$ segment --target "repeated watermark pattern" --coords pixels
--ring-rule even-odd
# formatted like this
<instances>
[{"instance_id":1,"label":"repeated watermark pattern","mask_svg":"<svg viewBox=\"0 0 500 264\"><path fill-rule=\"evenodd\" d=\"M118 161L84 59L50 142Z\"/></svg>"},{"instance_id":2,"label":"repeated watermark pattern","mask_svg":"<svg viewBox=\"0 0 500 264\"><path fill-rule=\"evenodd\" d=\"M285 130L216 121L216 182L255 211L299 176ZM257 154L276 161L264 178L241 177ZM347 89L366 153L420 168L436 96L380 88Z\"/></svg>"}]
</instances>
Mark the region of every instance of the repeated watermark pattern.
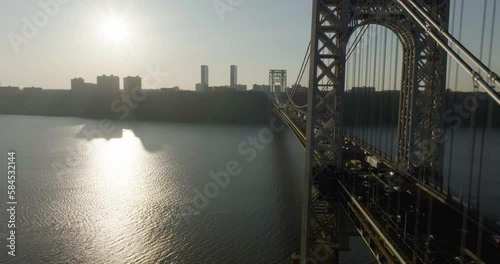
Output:
<instances>
[{"instance_id":1,"label":"repeated watermark pattern","mask_svg":"<svg viewBox=\"0 0 500 264\"><path fill-rule=\"evenodd\" d=\"M219 195L221 190L226 188L229 186L232 177L240 175L244 169L243 163L250 164L255 160L260 152L266 149L266 147L274 141L276 134L280 133L286 129L283 124L278 125L279 121L277 117L271 118L269 126L260 129L257 135L250 136L237 145L237 152L243 161L244 162L238 161L240 159L232 159L226 163L226 165L224 169L218 172L212 171L208 173L212 180L204 185L203 190L195 189L194 191L194 195L190 202L179 206L178 211L179 216L187 217L193 215L198 215L201 211L206 209L209 205L211 200L215 199Z\"/></svg>"},{"instance_id":2,"label":"repeated watermark pattern","mask_svg":"<svg viewBox=\"0 0 500 264\"><path fill-rule=\"evenodd\" d=\"M240 6L243 2L243 0L216 0L213 2L213 6L218 16L221 21L224 21L226 13L231 13L235 11L236 7Z\"/></svg>"},{"instance_id":3,"label":"repeated watermark pattern","mask_svg":"<svg viewBox=\"0 0 500 264\"><path fill-rule=\"evenodd\" d=\"M51 19L52 19L58 15L63 7L74 0L40 0L38 3L40 9L36 12L30 17L24 16L26 17L21 18L22 24L23 24L21 28L17 33L12 31L8 32L7 37L15 53L19 53L21 46L26 44L38 35L41 29L42 29L48 25Z\"/></svg>"},{"instance_id":4,"label":"repeated watermark pattern","mask_svg":"<svg viewBox=\"0 0 500 264\"><path fill-rule=\"evenodd\" d=\"M8 250L7 254L13 257L17 256L16 255L16 238L17 234L16 232L18 227L16 227L16 208L17 204L16 189L16 178L17 174L16 163L16 151L9 151L7 154L7 194L8 198L7 205L7 211L9 216L6 224L8 228L7 246Z\"/></svg>"},{"instance_id":5,"label":"repeated watermark pattern","mask_svg":"<svg viewBox=\"0 0 500 264\"><path fill-rule=\"evenodd\" d=\"M118 120L123 121L129 119L133 110L139 107L140 103L144 102L147 98L147 92L140 87L135 87L128 93L122 93L112 101L109 107L113 113L118 115ZM91 144L94 148L104 143L101 141L91 140L95 138L107 138L107 136L113 135L119 128L112 119L104 118L98 121L98 127L89 129L84 127L80 132ZM165 83L168 73L164 71L163 65L158 59L154 58L151 63L144 63L143 68L142 84L151 87L158 87ZM80 8L84 8L86 12L94 13L99 12L94 7L84 0L41 0L40 3L44 2L43 7L47 5L51 7L55 16L60 9L57 5L67 4L72 1L81 3ZM76 167L80 165L80 161L68 155L63 161L52 162L51 166L53 170L60 170L64 168ZM126 42L130 49L130 53L138 53L144 58L153 58L149 53L149 51L131 41Z\"/></svg>"},{"instance_id":6,"label":"repeated watermark pattern","mask_svg":"<svg viewBox=\"0 0 500 264\"><path fill-rule=\"evenodd\" d=\"M450 127L455 131L461 127L464 121L469 118L477 111L480 106L480 103L488 100L489 96L485 93L475 92L474 94L468 96L459 104L455 104L444 112L442 118L445 126ZM436 144L444 144L448 138L445 130L439 130L439 134L435 136L439 139L436 141L416 139L414 143L415 147L410 162L416 166L424 165L427 158L435 154L439 151L439 146Z\"/></svg>"}]
</instances>

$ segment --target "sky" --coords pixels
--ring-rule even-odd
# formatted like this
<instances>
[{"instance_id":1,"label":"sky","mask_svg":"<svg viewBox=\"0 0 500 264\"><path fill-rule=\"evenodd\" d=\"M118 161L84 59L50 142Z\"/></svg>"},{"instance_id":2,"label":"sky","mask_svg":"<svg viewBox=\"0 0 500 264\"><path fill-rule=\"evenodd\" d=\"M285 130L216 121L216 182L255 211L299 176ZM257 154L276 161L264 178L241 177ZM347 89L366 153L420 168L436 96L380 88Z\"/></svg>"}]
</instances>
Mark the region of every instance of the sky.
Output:
<instances>
[{"instance_id":1,"label":"sky","mask_svg":"<svg viewBox=\"0 0 500 264\"><path fill-rule=\"evenodd\" d=\"M121 77L141 75L144 88L157 88L178 86L182 89L194 90L195 84L200 82L200 65L209 65L210 85L229 85L230 65L238 65L238 82L249 86L268 83L268 69L288 69L288 84L295 81L310 37L311 11L311 0L147 0L141 1L123 0L11 0L0 2L0 82L2 86L35 86L47 89L69 89L71 78L82 77L88 82L96 82L96 75L113 74ZM467 22L464 28L464 38L472 41L466 41L477 54L478 29L482 24L482 1L466 1ZM493 69L498 71L500 58L495 56ZM30 30L28 24L34 25L35 32ZM500 31L500 17L496 28ZM500 43L496 37L495 49Z\"/></svg>"}]
</instances>

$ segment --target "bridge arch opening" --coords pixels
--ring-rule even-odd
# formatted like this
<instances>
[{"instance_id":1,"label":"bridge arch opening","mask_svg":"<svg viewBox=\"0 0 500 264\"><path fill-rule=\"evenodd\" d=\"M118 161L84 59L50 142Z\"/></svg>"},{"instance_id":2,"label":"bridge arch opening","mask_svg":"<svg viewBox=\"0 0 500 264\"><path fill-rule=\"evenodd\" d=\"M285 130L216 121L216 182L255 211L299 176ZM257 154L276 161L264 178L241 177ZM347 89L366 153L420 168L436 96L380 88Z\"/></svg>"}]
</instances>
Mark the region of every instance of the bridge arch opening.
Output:
<instances>
[{"instance_id":1,"label":"bridge arch opening","mask_svg":"<svg viewBox=\"0 0 500 264\"><path fill-rule=\"evenodd\" d=\"M404 29L394 21L387 20L379 21L374 19L363 21L350 29L349 40L346 47L346 53L344 107L345 111L343 116L345 133L350 137L375 153L392 162L396 160L397 147L398 123L400 116L400 101L402 89L412 89L403 82L405 71L403 60L410 58L415 49L415 45L409 32Z\"/></svg>"}]
</instances>

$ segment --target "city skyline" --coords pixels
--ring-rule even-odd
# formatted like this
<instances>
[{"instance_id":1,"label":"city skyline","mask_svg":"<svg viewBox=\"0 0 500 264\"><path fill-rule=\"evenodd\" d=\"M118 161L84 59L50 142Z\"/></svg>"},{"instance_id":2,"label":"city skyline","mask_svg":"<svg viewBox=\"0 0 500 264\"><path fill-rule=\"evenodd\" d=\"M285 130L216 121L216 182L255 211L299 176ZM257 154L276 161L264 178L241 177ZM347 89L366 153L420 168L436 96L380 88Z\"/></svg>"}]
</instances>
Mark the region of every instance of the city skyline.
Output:
<instances>
[{"instance_id":1,"label":"city skyline","mask_svg":"<svg viewBox=\"0 0 500 264\"><path fill-rule=\"evenodd\" d=\"M29 1L17 1L13 3L0 3L0 33L4 36L0 42L0 56L10 63L0 65L0 81L2 85L29 86L40 86L50 89L69 89L68 79L78 75L87 79L105 72L111 72L118 76L141 75L150 75L143 84L146 89L157 89L168 86L178 86L192 91L199 78L199 65L211 64L211 82L219 84L227 83L227 65L238 65L240 69L240 84L267 83L267 70L274 68L287 69L292 80L297 76L300 66L297 62L302 58L310 36L310 15L311 5L309 1L246 1L231 5L223 1L148 1L148 5L131 1L119 1L73 0L53 7ZM463 43L475 53L479 55L480 19L471 19L481 16L482 6L466 1L465 6L468 11L464 18L472 21L463 25ZM492 69L498 73L500 67L500 59L494 54ZM22 29L34 29L31 36L25 36ZM276 16L276 10L282 10L284 5L286 10L280 18ZM498 26L495 31L495 44L500 37ZM42 19L45 15L48 21L34 22L33 18ZM55 0L45 0L40 3L60 3Z\"/></svg>"},{"instance_id":2,"label":"city skyline","mask_svg":"<svg viewBox=\"0 0 500 264\"><path fill-rule=\"evenodd\" d=\"M12 62L10 67L0 67L0 81L4 84L23 86L37 85L53 89L69 89L69 79L76 75L88 79L106 72L120 76L137 75L155 75L157 79L147 80L143 83L145 88L158 88L175 85L192 91L199 78L199 65L211 64L211 82L223 84L227 83L227 65L235 64L240 66L240 70L249 74L240 76L240 83L265 83L267 79L267 69L262 69L262 64L268 64L267 59L260 61L249 55L255 48L254 38L263 40L275 33L276 29L267 29L266 25L286 19L291 27L283 30L288 36L283 39L291 43L298 34L308 36L310 28L309 12L303 12L303 8L311 9L309 2L295 2L287 15L278 19L272 9L260 13L262 7L278 8L278 4L261 1L244 2L219 16L220 11L214 5L214 1L148 1L147 5L131 1L107 1L103 3L93 0L76 0L60 6L59 10L35 36L19 46L19 53L15 52L8 37L10 32L22 36L23 18L30 20L35 13L45 10L36 3L24 1L15 4L0 3L1 22L0 33L4 36L0 42L0 54ZM298 59L309 41L305 40L296 41L286 50L280 50L280 43L271 43L264 49L259 48L262 58L269 57L275 62L268 67L281 67L292 64L295 58L286 53L296 53ZM52 56L55 51L61 49L65 56ZM251 30L252 34L239 30L242 28ZM225 32L235 32L229 39ZM48 43L59 43L56 49ZM259 17L253 15L259 10ZM38 72L43 65L43 73ZM32 65L28 61L37 63ZM261 69L260 73L254 69ZM239 47L231 49L227 47Z\"/></svg>"},{"instance_id":3,"label":"city skyline","mask_svg":"<svg viewBox=\"0 0 500 264\"><path fill-rule=\"evenodd\" d=\"M230 87L235 89L238 84L237 74L237 66L235 65L231 65L230 68Z\"/></svg>"},{"instance_id":4,"label":"city skyline","mask_svg":"<svg viewBox=\"0 0 500 264\"><path fill-rule=\"evenodd\" d=\"M5 155L0 170L4 171L2 229L4 248L0 263L279 263L306 264L410 263L414 264L497 263L500 258L500 183L498 172L500 152L500 19L495 18L500 9L498 0L140 0L17 0L0 2L0 106L0 151Z\"/></svg>"}]
</instances>

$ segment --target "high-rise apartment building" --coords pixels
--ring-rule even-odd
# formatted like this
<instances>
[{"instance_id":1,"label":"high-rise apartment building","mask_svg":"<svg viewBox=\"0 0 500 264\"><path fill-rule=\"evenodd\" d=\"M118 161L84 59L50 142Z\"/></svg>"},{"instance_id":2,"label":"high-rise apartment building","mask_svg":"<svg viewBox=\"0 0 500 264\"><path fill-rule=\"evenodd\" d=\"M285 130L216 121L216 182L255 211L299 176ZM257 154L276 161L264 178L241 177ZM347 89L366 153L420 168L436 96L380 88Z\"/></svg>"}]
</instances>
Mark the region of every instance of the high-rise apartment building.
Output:
<instances>
[{"instance_id":1,"label":"high-rise apartment building","mask_svg":"<svg viewBox=\"0 0 500 264\"><path fill-rule=\"evenodd\" d=\"M230 87L233 89L237 89L238 82L237 79L237 66L235 65L231 65L230 68Z\"/></svg>"},{"instance_id":2,"label":"high-rise apartment building","mask_svg":"<svg viewBox=\"0 0 500 264\"><path fill-rule=\"evenodd\" d=\"M124 78L124 92L127 94L131 94L133 90L134 91L138 90L142 90L142 81L141 77L137 76L135 77L129 76Z\"/></svg>"},{"instance_id":3,"label":"high-rise apartment building","mask_svg":"<svg viewBox=\"0 0 500 264\"><path fill-rule=\"evenodd\" d=\"M97 86L99 91L102 92L108 92L115 93L119 92L120 88L120 81L118 76L113 76L115 75L108 76L104 75L102 76L98 76L97 79Z\"/></svg>"},{"instance_id":4,"label":"high-rise apartment building","mask_svg":"<svg viewBox=\"0 0 500 264\"><path fill-rule=\"evenodd\" d=\"M201 84L204 88L206 90L209 86L209 69L207 65L202 65L201 68Z\"/></svg>"}]
</instances>

